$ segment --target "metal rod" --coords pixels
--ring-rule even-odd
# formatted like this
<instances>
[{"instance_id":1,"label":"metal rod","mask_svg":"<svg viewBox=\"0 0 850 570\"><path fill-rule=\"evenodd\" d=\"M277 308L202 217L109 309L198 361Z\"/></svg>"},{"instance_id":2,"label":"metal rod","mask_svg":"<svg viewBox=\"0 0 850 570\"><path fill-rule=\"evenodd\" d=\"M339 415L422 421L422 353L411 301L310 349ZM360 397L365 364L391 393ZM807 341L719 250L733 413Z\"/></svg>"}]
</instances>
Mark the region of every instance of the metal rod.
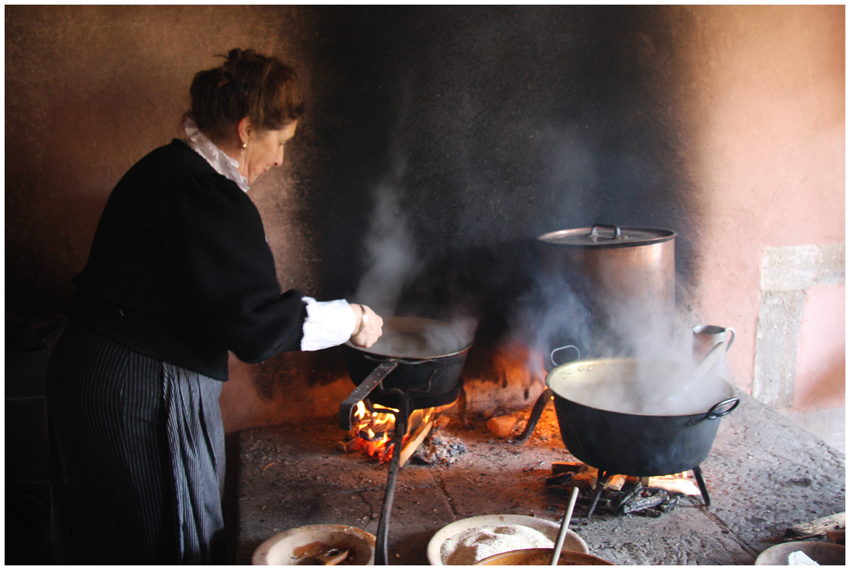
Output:
<instances>
[{"instance_id":1,"label":"metal rod","mask_svg":"<svg viewBox=\"0 0 850 570\"><path fill-rule=\"evenodd\" d=\"M399 393L399 411L396 415L395 432L391 441L392 449L392 454L388 476L388 480L376 537L375 565L388 565L388 530L398 472L400 467L401 444L407 429L409 413L409 400L397 389L393 389Z\"/></svg>"}]
</instances>

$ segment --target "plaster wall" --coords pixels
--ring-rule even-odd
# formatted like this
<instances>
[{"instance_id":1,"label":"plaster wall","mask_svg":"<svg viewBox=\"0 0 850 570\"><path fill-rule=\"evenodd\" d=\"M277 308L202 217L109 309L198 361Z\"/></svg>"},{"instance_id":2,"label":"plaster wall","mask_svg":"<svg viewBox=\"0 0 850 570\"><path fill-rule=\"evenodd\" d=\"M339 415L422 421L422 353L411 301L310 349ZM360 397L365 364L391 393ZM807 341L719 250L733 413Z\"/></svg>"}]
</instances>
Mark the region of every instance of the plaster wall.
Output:
<instances>
[{"instance_id":1,"label":"plaster wall","mask_svg":"<svg viewBox=\"0 0 850 570\"><path fill-rule=\"evenodd\" d=\"M701 261L696 295L698 311L706 322L735 327L738 335L727 360L735 382L770 405L785 411L844 408L845 394L844 356L845 124L845 54L843 6L728 6L689 8L700 34L682 42L695 63L689 94L693 141L693 176L705 213L700 231ZM810 260L772 267L771 258L781 248L807 250ZM790 384L776 368L760 375L759 358L774 363L786 358ZM778 354L756 340L761 333L785 341ZM784 382L789 384L781 395L774 387ZM783 309L771 310L771 303L783 303ZM773 281L765 283L765 270ZM835 419L844 414L828 412Z\"/></svg>"},{"instance_id":2,"label":"plaster wall","mask_svg":"<svg viewBox=\"0 0 850 570\"><path fill-rule=\"evenodd\" d=\"M70 278L83 267L101 208L115 182L141 155L177 136L192 74L217 63L213 56L235 46L250 46L295 62L315 94L312 110L288 151L286 163L251 190L267 227L281 283L325 298L352 292L363 253L361 240L369 214L369 188L397 166L393 151L408 144L409 213L418 226L418 247L453 253L461 260L431 272L476 285L493 268L480 262L544 231L593 224L604 214L628 224L673 228L680 232L677 255L689 321L735 327L739 335L727 361L734 383L764 398L789 413L824 414L833 432L844 400L844 64L844 6L716 6L609 8L607 13L579 7L489 9L485 15L469 10L421 9L259 6L6 6L6 319L36 317L60 310L70 293ZM289 354L257 367L234 362L221 402L228 431L329 414L352 389L332 352L320 355ZM764 285L765 258L776 248L811 248L832 254L828 280L813 279L794 289L795 310L770 312L773 289ZM791 336L790 380L757 375L759 329L765 331L764 313ZM774 385L791 394L771 401ZM457 267L471 261L469 275Z\"/></svg>"}]
</instances>

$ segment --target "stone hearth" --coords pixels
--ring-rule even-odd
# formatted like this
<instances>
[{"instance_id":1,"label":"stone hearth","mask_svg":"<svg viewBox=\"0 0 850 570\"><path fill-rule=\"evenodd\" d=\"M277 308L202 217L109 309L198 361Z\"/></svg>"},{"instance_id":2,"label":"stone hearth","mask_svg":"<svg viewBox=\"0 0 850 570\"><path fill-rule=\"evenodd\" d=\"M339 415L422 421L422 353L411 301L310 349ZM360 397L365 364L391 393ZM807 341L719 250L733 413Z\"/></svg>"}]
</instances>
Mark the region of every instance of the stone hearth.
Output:
<instances>
[{"instance_id":1,"label":"stone hearth","mask_svg":"<svg viewBox=\"0 0 850 570\"><path fill-rule=\"evenodd\" d=\"M736 394L743 400L738 409L722 420L711 454L701 466L711 498L711 507L704 507L700 497L685 497L674 510L658 516L595 514L588 520L578 507L570 527L588 543L591 553L618 564L645 565L671 564L750 565L759 553L781 540L787 527L845 511L845 455L744 393ZM376 534L389 468L358 453L345 454L336 448L343 435L334 416L302 425L284 425L246 430L238 434L238 527L236 563L249 564L253 550L265 539L285 529L313 524L339 524L355 526ZM486 514L522 514L558 522L566 506L566 498L547 492L545 481L555 461L575 461L562 444L551 402L530 439L521 445L496 438L486 430L484 419L471 417L469 429L449 410L451 422L441 430L447 435L463 440L468 450L447 466L406 465L400 470L389 527L388 555L394 564L428 564L425 551L429 540L439 529L459 519Z\"/></svg>"}]
</instances>

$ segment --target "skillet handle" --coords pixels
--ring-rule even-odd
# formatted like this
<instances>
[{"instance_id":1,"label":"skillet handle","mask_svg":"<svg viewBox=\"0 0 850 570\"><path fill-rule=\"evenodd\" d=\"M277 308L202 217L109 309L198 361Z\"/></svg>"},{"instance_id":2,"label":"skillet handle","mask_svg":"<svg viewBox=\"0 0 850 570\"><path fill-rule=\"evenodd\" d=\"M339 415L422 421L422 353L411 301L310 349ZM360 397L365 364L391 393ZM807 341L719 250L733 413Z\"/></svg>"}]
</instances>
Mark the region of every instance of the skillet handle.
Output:
<instances>
[{"instance_id":1,"label":"skillet handle","mask_svg":"<svg viewBox=\"0 0 850 570\"><path fill-rule=\"evenodd\" d=\"M707 413L703 417L690 420L687 425L693 425L703 420L715 420L727 415L733 411L740 404L740 398L734 397L720 402L711 407Z\"/></svg>"},{"instance_id":2,"label":"skillet handle","mask_svg":"<svg viewBox=\"0 0 850 570\"><path fill-rule=\"evenodd\" d=\"M352 429L354 425L353 417L355 411L356 405L367 397L381 382L386 377L399 365L398 361L388 360L379 364L357 387L343 402L340 406L339 415L339 420L341 429L348 431Z\"/></svg>"}]
</instances>

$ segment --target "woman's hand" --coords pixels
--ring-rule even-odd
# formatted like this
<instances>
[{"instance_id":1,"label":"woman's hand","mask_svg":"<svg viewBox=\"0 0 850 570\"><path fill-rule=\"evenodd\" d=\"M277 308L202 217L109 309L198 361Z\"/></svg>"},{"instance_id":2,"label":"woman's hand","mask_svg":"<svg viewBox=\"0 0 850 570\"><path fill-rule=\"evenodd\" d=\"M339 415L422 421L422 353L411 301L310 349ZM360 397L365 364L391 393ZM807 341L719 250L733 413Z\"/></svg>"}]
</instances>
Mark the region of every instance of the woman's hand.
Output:
<instances>
[{"instance_id":1,"label":"woman's hand","mask_svg":"<svg viewBox=\"0 0 850 570\"><path fill-rule=\"evenodd\" d=\"M382 334L383 319L367 306L359 304L352 304L351 307L355 311L356 321L355 329L351 337L351 343L356 346L366 348L371 347L379 338Z\"/></svg>"}]
</instances>

